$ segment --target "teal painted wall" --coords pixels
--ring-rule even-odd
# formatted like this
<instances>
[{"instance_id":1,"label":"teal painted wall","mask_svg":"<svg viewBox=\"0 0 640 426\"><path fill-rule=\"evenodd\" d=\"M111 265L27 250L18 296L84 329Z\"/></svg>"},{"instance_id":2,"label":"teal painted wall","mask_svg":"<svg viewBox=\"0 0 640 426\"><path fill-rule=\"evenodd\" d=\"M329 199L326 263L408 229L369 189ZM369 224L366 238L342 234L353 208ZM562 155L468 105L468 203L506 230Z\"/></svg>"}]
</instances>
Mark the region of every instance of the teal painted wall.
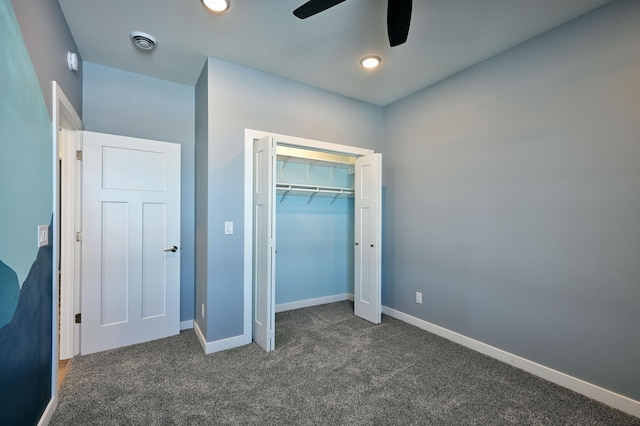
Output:
<instances>
[{"instance_id":1,"label":"teal painted wall","mask_svg":"<svg viewBox=\"0 0 640 426\"><path fill-rule=\"evenodd\" d=\"M0 258L0 363L0 425L32 425L38 422L51 397L52 335L52 244L37 248L37 226L51 224L53 205L53 156L51 124L42 91L11 4L8 0L0 0Z\"/></svg>"},{"instance_id":2,"label":"teal painted wall","mask_svg":"<svg viewBox=\"0 0 640 426\"><path fill-rule=\"evenodd\" d=\"M1 135L0 158L0 259L16 273L18 282L22 285L37 254L37 225L48 225L51 219L53 202L52 188L53 171L51 123L39 84L9 0L1 0L0 5L0 123Z\"/></svg>"},{"instance_id":3,"label":"teal painted wall","mask_svg":"<svg viewBox=\"0 0 640 426\"><path fill-rule=\"evenodd\" d=\"M51 116L51 106L52 100L51 81L55 80L73 106L77 114L82 115L82 93L83 65L82 58L79 57L79 70L75 72L69 72L67 67L66 58L67 51L78 52L78 49L68 27L58 1L38 0L11 0L21 30L25 45L36 73L45 102Z\"/></svg>"}]
</instances>

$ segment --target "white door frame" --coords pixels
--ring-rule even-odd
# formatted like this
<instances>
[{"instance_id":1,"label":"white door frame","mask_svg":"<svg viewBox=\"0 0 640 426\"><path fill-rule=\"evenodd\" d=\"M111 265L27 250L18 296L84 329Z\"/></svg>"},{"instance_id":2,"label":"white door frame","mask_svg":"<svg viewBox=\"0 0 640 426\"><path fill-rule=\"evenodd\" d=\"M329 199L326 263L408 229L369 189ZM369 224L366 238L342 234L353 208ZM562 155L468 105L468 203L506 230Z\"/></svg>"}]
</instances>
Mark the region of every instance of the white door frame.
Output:
<instances>
[{"instance_id":1,"label":"white door frame","mask_svg":"<svg viewBox=\"0 0 640 426\"><path fill-rule=\"evenodd\" d=\"M358 157L373 154L374 150L302 138L273 133L259 130L245 129L244 152L244 254L244 317L243 340L250 344L252 337L252 290L253 240L252 236L253 222L253 184L254 180L253 171L253 147L254 141L270 135L276 140L276 145L280 145L326 152Z\"/></svg>"},{"instance_id":2,"label":"white door frame","mask_svg":"<svg viewBox=\"0 0 640 426\"><path fill-rule=\"evenodd\" d=\"M60 203L61 195L60 187L61 181L61 174L60 163L62 146L59 129L65 129L71 131L78 131L82 129L82 121L73 106L57 83L53 80L52 85L52 129L54 173L53 186L53 209L54 215L52 223L53 229L53 250L52 275L53 279L52 292L52 353L51 394L53 400L57 400L58 340L58 323L59 317L58 306L59 302L58 295L58 264L68 260L68 247L60 247L60 232L59 225L61 217ZM69 324L66 318L61 318L60 328L64 336L73 338L73 321ZM75 303L73 296L74 288L68 289L63 287L62 304L66 307ZM65 346L68 346L68 342L64 342ZM71 253L75 250L72 246Z\"/></svg>"}]
</instances>

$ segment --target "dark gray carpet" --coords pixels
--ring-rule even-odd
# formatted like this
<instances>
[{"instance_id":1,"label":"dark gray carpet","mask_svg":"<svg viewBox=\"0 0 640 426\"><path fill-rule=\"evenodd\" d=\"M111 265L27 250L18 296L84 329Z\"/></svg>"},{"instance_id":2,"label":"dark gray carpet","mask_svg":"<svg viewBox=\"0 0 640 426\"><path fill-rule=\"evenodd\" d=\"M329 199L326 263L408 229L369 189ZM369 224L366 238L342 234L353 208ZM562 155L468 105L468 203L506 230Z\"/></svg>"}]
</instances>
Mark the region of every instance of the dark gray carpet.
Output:
<instances>
[{"instance_id":1,"label":"dark gray carpet","mask_svg":"<svg viewBox=\"0 0 640 426\"><path fill-rule=\"evenodd\" d=\"M277 314L276 351L267 354L255 344L205 356L192 330L177 336L143 344L75 358L61 390L59 404L51 425L253 425L314 424L337 425L640 425L640 419L628 415L395 319L384 316L381 324L373 325L354 316L351 302L331 304Z\"/></svg>"}]
</instances>

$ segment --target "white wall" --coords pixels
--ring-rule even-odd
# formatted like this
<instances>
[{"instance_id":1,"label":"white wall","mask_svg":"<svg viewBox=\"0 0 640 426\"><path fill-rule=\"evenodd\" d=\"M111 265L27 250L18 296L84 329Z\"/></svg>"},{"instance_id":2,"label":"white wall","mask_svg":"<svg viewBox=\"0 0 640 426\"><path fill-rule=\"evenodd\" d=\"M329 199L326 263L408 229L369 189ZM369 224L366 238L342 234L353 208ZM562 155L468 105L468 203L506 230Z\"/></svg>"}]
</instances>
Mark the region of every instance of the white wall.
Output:
<instances>
[{"instance_id":1,"label":"white wall","mask_svg":"<svg viewBox=\"0 0 640 426\"><path fill-rule=\"evenodd\" d=\"M196 300L196 305L207 303L207 341L214 341L243 334L243 278L244 274L243 253L244 232L252 232L243 229L244 151L244 132L246 128L341 144L380 150L382 146L382 112L381 108L248 68L209 58L208 63L208 186L207 190L208 240L207 282L197 282L198 294L201 286L208 288L207 300ZM224 221L234 221L234 235L224 235Z\"/></svg>"},{"instance_id":2,"label":"white wall","mask_svg":"<svg viewBox=\"0 0 640 426\"><path fill-rule=\"evenodd\" d=\"M640 401L640 332L640 42L640 1L617 1L471 68L428 89L385 108L384 167L385 205L383 257L383 304L406 313L630 397ZM423 292L424 304L415 304L415 291Z\"/></svg>"},{"instance_id":3,"label":"white wall","mask_svg":"<svg viewBox=\"0 0 640 426\"><path fill-rule=\"evenodd\" d=\"M194 224L195 140L195 104L193 87L157 79L100 65L84 62L83 98L83 117L85 129L91 131L177 143L182 144L181 163L181 248L181 321L194 319L194 285L195 228Z\"/></svg>"}]
</instances>

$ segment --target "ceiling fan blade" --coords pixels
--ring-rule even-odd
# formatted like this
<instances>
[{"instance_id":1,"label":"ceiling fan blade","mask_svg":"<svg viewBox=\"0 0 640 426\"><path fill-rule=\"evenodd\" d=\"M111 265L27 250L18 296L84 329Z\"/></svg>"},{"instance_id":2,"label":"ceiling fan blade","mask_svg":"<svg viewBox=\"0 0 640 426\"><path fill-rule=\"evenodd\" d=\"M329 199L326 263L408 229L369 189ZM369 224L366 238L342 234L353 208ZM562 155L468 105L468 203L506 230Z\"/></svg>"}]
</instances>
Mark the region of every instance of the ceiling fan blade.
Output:
<instances>
[{"instance_id":1,"label":"ceiling fan blade","mask_svg":"<svg viewBox=\"0 0 640 426\"><path fill-rule=\"evenodd\" d=\"M332 7L345 1L346 0L311 0L294 10L293 14L297 17L301 19L305 19L318 13L328 9Z\"/></svg>"},{"instance_id":2,"label":"ceiling fan blade","mask_svg":"<svg viewBox=\"0 0 640 426\"><path fill-rule=\"evenodd\" d=\"M388 0L387 21L387 27L390 46L393 47L405 43L407 39L410 25L412 8L412 0Z\"/></svg>"}]
</instances>

